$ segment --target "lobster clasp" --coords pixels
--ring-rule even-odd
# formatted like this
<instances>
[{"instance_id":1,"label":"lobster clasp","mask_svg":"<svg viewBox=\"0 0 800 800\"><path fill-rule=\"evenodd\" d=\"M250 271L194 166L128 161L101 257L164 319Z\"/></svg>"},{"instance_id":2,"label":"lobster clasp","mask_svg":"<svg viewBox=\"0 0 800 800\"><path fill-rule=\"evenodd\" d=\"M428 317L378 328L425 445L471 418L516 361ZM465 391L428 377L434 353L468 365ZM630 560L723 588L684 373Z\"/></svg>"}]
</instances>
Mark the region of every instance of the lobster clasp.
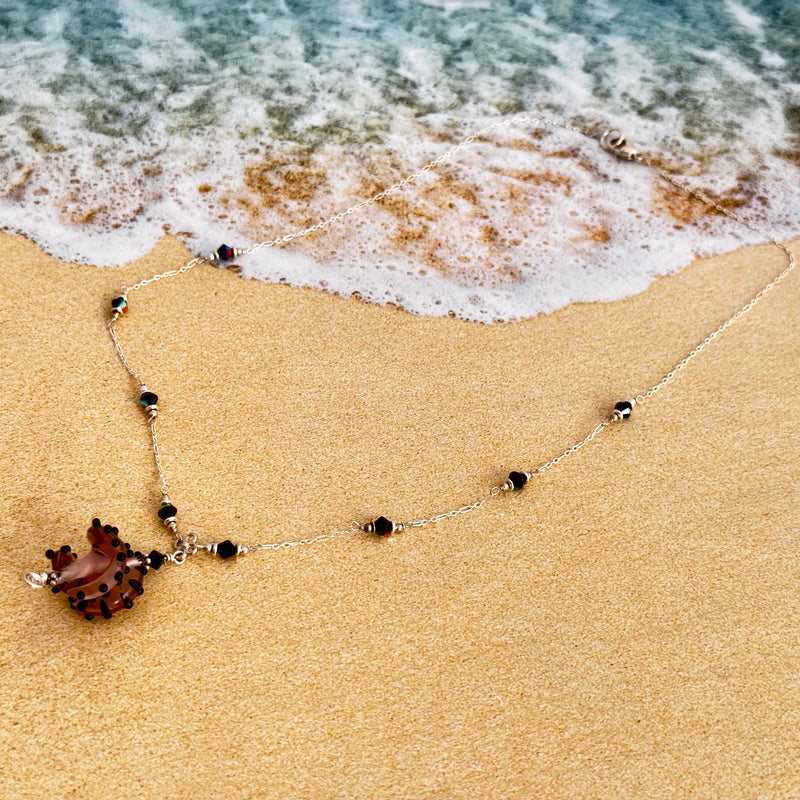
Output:
<instances>
[{"instance_id":1,"label":"lobster clasp","mask_svg":"<svg viewBox=\"0 0 800 800\"><path fill-rule=\"evenodd\" d=\"M602 134L600 138L600 145L607 151L617 156L618 158L628 160L639 160L642 156L636 149L629 145L623 134L617 129L607 129Z\"/></svg>"}]
</instances>

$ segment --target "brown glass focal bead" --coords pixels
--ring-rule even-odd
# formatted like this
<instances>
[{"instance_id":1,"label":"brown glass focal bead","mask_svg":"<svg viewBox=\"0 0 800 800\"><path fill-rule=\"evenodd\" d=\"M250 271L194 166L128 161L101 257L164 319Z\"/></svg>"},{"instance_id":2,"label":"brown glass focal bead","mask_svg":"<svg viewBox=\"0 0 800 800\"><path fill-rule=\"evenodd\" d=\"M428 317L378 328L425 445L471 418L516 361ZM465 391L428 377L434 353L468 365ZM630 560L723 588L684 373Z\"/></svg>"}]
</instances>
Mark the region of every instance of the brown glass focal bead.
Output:
<instances>
[{"instance_id":1,"label":"brown glass focal bead","mask_svg":"<svg viewBox=\"0 0 800 800\"><path fill-rule=\"evenodd\" d=\"M118 537L118 529L109 525L102 526L99 519L94 519L87 535L92 547L91 551L78 559L67 544L55 552L50 549L47 553L53 568L53 593L63 592L67 595L71 607L90 620L98 615L107 619L120 610L132 607L134 598L143 593L142 578L147 574L148 568L145 555L133 550Z\"/></svg>"}]
</instances>

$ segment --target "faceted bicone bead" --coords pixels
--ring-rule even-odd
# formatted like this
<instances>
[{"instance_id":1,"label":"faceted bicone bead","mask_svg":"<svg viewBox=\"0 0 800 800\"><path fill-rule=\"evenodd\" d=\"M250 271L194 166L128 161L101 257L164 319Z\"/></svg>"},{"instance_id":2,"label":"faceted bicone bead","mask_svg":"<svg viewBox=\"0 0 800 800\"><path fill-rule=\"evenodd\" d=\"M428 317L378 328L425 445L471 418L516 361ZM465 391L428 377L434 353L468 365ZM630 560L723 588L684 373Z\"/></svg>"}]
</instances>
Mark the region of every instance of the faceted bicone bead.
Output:
<instances>
[{"instance_id":1,"label":"faceted bicone bead","mask_svg":"<svg viewBox=\"0 0 800 800\"><path fill-rule=\"evenodd\" d=\"M231 260L234 256L234 249L224 244L217 249L216 253L218 260L225 262Z\"/></svg>"},{"instance_id":2,"label":"faceted bicone bead","mask_svg":"<svg viewBox=\"0 0 800 800\"><path fill-rule=\"evenodd\" d=\"M158 400L158 396L154 393L149 391L145 391L140 395L139 402L142 406L146 408L150 408L156 406Z\"/></svg>"},{"instance_id":3,"label":"faceted bicone bead","mask_svg":"<svg viewBox=\"0 0 800 800\"><path fill-rule=\"evenodd\" d=\"M618 412L621 418L625 419L630 417L632 412L633 406L632 402L628 401L621 401L616 403L614 407L615 412Z\"/></svg>"},{"instance_id":4,"label":"faceted bicone bead","mask_svg":"<svg viewBox=\"0 0 800 800\"><path fill-rule=\"evenodd\" d=\"M223 559L228 559L236 555L238 551L237 546L229 540L226 540L217 544L216 553Z\"/></svg>"},{"instance_id":5,"label":"faceted bicone bead","mask_svg":"<svg viewBox=\"0 0 800 800\"><path fill-rule=\"evenodd\" d=\"M126 299L123 295L115 298L111 301L112 311L119 313L126 313L128 308L128 304Z\"/></svg>"},{"instance_id":6,"label":"faceted bicone bead","mask_svg":"<svg viewBox=\"0 0 800 800\"><path fill-rule=\"evenodd\" d=\"M160 519L165 522L175 518L177 514L177 508L169 502L162 502L158 512L157 512Z\"/></svg>"},{"instance_id":7,"label":"faceted bicone bead","mask_svg":"<svg viewBox=\"0 0 800 800\"><path fill-rule=\"evenodd\" d=\"M372 522L373 532L378 535L381 536L387 535L391 533L395 530L395 526L394 522L382 516Z\"/></svg>"},{"instance_id":8,"label":"faceted bicone bead","mask_svg":"<svg viewBox=\"0 0 800 800\"><path fill-rule=\"evenodd\" d=\"M150 567L157 570L161 567L166 559L166 556L158 551L153 550L149 553L148 560L149 558Z\"/></svg>"},{"instance_id":9,"label":"faceted bicone bead","mask_svg":"<svg viewBox=\"0 0 800 800\"><path fill-rule=\"evenodd\" d=\"M527 482L528 478L526 474L518 471L514 471L509 474L508 478L514 490L518 491L522 489Z\"/></svg>"}]
</instances>

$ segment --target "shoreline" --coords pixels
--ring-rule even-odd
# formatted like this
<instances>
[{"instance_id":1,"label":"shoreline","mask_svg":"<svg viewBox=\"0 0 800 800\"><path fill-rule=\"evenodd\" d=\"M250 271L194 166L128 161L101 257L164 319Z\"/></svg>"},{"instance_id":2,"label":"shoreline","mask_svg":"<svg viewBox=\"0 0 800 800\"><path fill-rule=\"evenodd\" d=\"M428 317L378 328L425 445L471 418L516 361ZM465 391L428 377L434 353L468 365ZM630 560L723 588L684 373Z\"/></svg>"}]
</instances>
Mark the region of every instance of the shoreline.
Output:
<instances>
[{"instance_id":1,"label":"shoreline","mask_svg":"<svg viewBox=\"0 0 800 800\"><path fill-rule=\"evenodd\" d=\"M149 777L133 783L143 799L204 792L243 798L257 781L265 796L432 796L662 796L666 786L683 786L683 795L784 793L797 786L800 736L787 714L800 700L796 679L800 481L800 330L794 325L800 284L797 271L693 361L651 404L526 487L459 518L378 540L361 533L314 545L220 561L207 556L149 577L132 610L87 624L59 598L24 586L21 573L46 569L45 549L68 543L83 554L91 517L119 526L134 547L169 549L169 538L155 516L160 494L137 395L106 334L107 303L120 286L189 260L177 239L164 238L149 255L119 269L58 263L22 237L1 235L6 269L0 275L0 322L5 348L3 587L3 691L7 701L0 767L16 797L120 794L130 787L129 758ZM532 470L586 435L620 399L645 391L782 269L777 248L761 245L697 261L624 300L574 305L530 319L491 326L423 316L312 290L248 280L206 266L137 294L118 329L129 356L159 397L159 433L180 523L206 541L282 541L313 536L381 515L398 520L432 515L474 501L513 470ZM85 740L105 743L101 760Z\"/></svg>"}]
</instances>

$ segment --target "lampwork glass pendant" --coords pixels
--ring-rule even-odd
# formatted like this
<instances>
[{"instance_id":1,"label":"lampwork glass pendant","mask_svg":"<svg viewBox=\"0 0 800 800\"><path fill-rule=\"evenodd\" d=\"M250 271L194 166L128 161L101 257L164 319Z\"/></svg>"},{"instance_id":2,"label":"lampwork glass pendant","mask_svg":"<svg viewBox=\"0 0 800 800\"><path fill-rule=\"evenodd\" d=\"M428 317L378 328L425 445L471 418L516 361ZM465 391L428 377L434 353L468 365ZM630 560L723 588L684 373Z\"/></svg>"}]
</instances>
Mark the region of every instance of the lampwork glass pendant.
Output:
<instances>
[{"instance_id":1,"label":"lampwork glass pendant","mask_svg":"<svg viewBox=\"0 0 800 800\"><path fill-rule=\"evenodd\" d=\"M71 608L82 614L88 621L99 615L107 619L120 610L131 608L135 597L143 593L142 580L151 568L158 569L164 562L166 556L154 550L148 557L133 549L120 538L118 529L109 525L104 526L95 518L87 534L92 547L88 553L78 558L67 544L56 551L48 550L46 554L52 565L52 572L38 576L44 584L51 586L53 593L66 593Z\"/></svg>"}]
</instances>

